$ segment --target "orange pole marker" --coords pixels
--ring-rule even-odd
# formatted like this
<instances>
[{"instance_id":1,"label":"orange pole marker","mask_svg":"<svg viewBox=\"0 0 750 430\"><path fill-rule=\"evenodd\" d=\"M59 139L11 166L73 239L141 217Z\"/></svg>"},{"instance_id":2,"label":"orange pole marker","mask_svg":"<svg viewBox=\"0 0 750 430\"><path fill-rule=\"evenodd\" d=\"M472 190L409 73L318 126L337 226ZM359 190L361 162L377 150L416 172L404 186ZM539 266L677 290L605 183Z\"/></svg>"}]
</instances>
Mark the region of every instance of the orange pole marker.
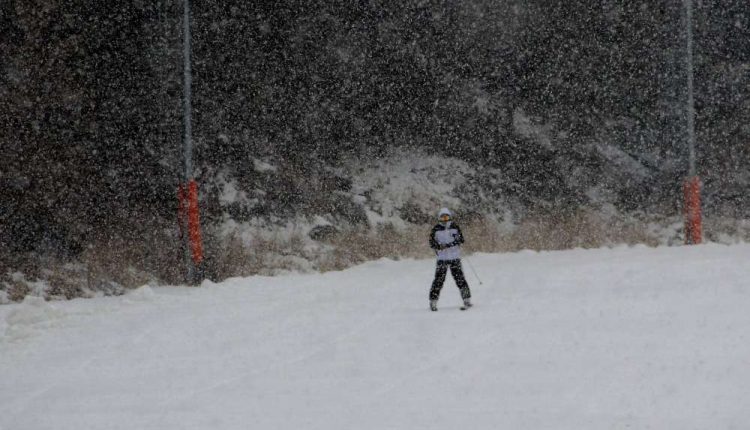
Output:
<instances>
[{"instance_id":1,"label":"orange pole marker","mask_svg":"<svg viewBox=\"0 0 750 430\"><path fill-rule=\"evenodd\" d=\"M188 194L187 211L188 219L188 230L192 253L193 260L196 265L200 264L203 259L203 250L200 223L200 215L198 197L198 186L196 180L191 180L188 185Z\"/></svg>"},{"instance_id":2,"label":"orange pole marker","mask_svg":"<svg viewBox=\"0 0 750 430\"><path fill-rule=\"evenodd\" d=\"M701 182L697 175L687 179L684 185L684 189L686 238L686 244L700 244L702 241L702 224L701 201Z\"/></svg>"}]
</instances>

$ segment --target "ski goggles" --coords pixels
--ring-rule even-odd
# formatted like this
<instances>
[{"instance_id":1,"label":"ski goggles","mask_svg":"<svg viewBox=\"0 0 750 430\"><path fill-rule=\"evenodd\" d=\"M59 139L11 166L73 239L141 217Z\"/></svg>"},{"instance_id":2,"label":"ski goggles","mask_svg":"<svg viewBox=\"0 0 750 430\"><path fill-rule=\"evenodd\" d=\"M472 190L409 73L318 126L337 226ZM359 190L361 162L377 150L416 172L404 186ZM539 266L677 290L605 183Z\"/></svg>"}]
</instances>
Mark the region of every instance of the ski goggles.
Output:
<instances>
[{"instance_id":1,"label":"ski goggles","mask_svg":"<svg viewBox=\"0 0 750 430\"><path fill-rule=\"evenodd\" d=\"M440 215L439 220L445 222L449 221L451 220L451 216L447 214L442 214L444 215Z\"/></svg>"}]
</instances>

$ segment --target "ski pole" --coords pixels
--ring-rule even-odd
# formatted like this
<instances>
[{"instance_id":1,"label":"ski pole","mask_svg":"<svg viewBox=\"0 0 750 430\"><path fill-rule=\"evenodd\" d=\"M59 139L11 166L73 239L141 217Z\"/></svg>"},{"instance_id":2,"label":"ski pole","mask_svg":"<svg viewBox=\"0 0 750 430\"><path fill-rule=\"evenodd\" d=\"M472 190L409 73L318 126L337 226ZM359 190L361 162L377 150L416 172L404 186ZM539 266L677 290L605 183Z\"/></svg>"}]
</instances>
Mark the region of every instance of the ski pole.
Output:
<instances>
[{"instance_id":1,"label":"ski pole","mask_svg":"<svg viewBox=\"0 0 750 430\"><path fill-rule=\"evenodd\" d=\"M468 258L467 256L466 261L468 265L471 269L475 276L479 282L480 285L483 285L483 283L479 277L475 269Z\"/></svg>"}]
</instances>

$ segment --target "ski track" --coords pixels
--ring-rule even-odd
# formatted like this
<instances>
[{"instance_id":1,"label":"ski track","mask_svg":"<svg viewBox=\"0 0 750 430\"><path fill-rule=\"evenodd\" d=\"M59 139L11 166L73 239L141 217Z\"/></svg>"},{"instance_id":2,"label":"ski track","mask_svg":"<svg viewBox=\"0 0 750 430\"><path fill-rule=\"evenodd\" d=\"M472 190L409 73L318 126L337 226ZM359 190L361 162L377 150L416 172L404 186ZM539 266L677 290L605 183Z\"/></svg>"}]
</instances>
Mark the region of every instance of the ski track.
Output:
<instances>
[{"instance_id":1,"label":"ski track","mask_svg":"<svg viewBox=\"0 0 750 430\"><path fill-rule=\"evenodd\" d=\"M383 317L381 312L377 317L349 332L330 341L317 346L310 352L298 357L292 359L284 360L274 363L266 367L259 368L252 371L243 373L217 382L208 387L180 396L168 402L168 404L178 404L202 394L214 392L223 387L234 384L255 376L265 374L291 366L306 362L311 358L329 349L333 346L354 337L363 330L370 327Z\"/></svg>"},{"instance_id":2,"label":"ski track","mask_svg":"<svg viewBox=\"0 0 750 430\"><path fill-rule=\"evenodd\" d=\"M411 371L403 377L388 384L374 391L375 396L381 397L386 395L398 388L398 387L406 385L416 377L431 370L442 367L450 367L449 364L457 362L456 358L469 354L461 348L456 348L455 352L439 356L438 358L431 360ZM479 342L472 339L471 343L478 345L484 344L488 340L496 335L491 332L479 338Z\"/></svg>"}]
</instances>

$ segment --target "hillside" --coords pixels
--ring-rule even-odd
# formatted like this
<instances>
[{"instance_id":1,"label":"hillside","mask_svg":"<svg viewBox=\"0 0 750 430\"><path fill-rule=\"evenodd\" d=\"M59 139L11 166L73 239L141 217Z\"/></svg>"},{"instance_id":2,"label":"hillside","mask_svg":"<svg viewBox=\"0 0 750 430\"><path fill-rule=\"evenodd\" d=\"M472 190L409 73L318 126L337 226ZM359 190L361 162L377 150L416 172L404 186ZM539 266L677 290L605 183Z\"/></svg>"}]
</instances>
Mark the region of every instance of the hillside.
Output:
<instances>
[{"instance_id":1,"label":"hillside","mask_svg":"<svg viewBox=\"0 0 750 430\"><path fill-rule=\"evenodd\" d=\"M407 223L418 225L440 205L421 189L409 197L398 186L418 187L436 180L458 212L502 224L501 235L516 227L527 232L510 246L487 246L481 250L552 249L620 243L662 243L663 234L650 235L650 222L669 230L682 211L682 185L688 170L688 69L693 70L697 171L703 182L703 208L711 241L722 235L741 240L736 224L750 216L750 146L749 1L739 0L625 2L621 0L490 0L339 3L319 0L193 2L185 23L182 0L103 3L93 8L88 0L48 0L43 6L23 0L5 0L0 7L0 192L0 292L12 289L14 273L51 283L68 298L84 294L73 287L83 276L95 291L135 286L153 278L166 285L183 279L176 221L178 187L188 176L198 180L210 276L215 280L288 268L337 268L385 256L413 256L414 252L361 252L318 240L311 246L337 248L339 254L322 263L307 256L309 229L330 238L328 224L355 233L336 241L349 243ZM191 25L193 155L183 155L183 24ZM621 214L626 234L572 239L593 217L605 227ZM283 256L283 264L273 264L236 245L259 231L266 247ZM249 225L228 241L223 234L230 223ZM694 29L693 62L688 64L686 28ZM575 226L560 238L548 237L560 225ZM254 262L245 268L226 254ZM184 158L191 158L193 170L184 173ZM686 5L695 3L689 27ZM399 174L391 185L375 182ZM668 238L679 243L679 231Z\"/></svg>"}]
</instances>

